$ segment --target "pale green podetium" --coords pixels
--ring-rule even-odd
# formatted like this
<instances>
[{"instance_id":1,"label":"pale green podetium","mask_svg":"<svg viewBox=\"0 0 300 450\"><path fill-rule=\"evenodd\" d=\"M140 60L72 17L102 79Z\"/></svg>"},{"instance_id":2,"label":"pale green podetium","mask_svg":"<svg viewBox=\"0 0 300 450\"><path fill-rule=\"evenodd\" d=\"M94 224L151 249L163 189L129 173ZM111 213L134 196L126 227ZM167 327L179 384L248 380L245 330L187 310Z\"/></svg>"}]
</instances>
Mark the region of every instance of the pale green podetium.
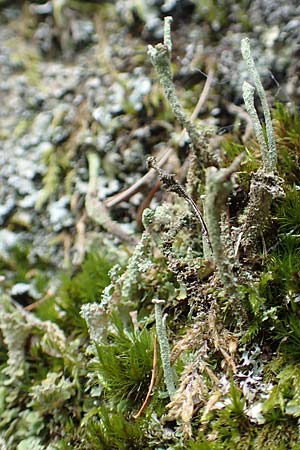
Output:
<instances>
[{"instance_id":1,"label":"pale green podetium","mask_svg":"<svg viewBox=\"0 0 300 450\"><path fill-rule=\"evenodd\" d=\"M235 292L235 282L230 265L230 263L224 251L223 247L220 222L222 214L225 210L226 203L230 194L233 189L233 184L232 177L239 167L244 157L244 152L237 157L235 159L229 167L218 169L214 167L210 167L206 169L206 185L205 208L205 216L213 254L213 259L219 272L221 280L226 288Z\"/></svg>"},{"instance_id":2,"label":"pale green podetium","mask_svg":"<svg viewBox=\"0 0 300 450\"><path fill-rule=\"evenodd\" d=\"M203 138L201 133L188 117L185 113L180 103L176 93L175 87L173 83L173 78L171 66L171 55L172 51L171 30L172 17L168 16L164 20L164 43L159 43L154 47L151 45L148 46L148 54L157 73L159 81L169 102L175 116L183 128L187 130L193 145L197 146Z\"/></svg>"},{"instance_id":3,"label":"pale green podetium","mask_svg":"<svg viewBox=\"0 0 300 450\"><path fill-rule=\"evenodd\" d=\"M154 299L153 302L155 306L155 317L157 336L160 349L161 359L163 368L165 384L170 398L174 395L176 390L174 376L174 372L171 366L171 354L166 329L165 317L162 316L162 304L164 304L163 300Z\"/></svg>"},{"instance_id":4,"label":"pale green podetium","mask_svg":"<svg viewBox=\"0 0 300 450\"><path fill-rule=\"evenodd\" d=\"M248 38L246 38L241 41L241 50L243 58L247 65L250 74L254 83L255 88L246 82L243 85L243 96L246 108L253 122L254 130L261 149L264 171L271 172L276 170L277 155L275 139L271 115L267 100L266 94L261 82L260 77L255 65L251 52L250 42ZM255 89L256 88L262 107L264 116L266 131L266 140L254 104L254 97Z\"/></svg>"}]
</instances>

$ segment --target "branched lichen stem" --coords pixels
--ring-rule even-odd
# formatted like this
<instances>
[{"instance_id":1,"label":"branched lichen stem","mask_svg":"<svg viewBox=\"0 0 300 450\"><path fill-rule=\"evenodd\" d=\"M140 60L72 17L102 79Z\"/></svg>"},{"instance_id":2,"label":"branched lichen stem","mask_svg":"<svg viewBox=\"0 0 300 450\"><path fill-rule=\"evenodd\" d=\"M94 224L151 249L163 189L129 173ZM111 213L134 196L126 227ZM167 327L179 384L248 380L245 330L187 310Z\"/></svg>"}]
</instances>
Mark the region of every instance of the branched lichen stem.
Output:
<instances>
[{"instance_id":1,"label":"branched lichen stem","mask_svg":"<svg viewBox=\"0 0 300 450\"><path fill-rule=\"evenodd\" d=\"M149 403L151 398L151 394L156 381L158 366L157 364L158 360L158 347L157 338L155 335L153 345L153 366L151 378L147 394L145 399L142 405L139 410L133 417L134 419L138 419L143 414L147 407Z\"/></svg>"},{"instance_id":2,"label":"branched lichen stem","mask_svg":"<svg viewBox=\"0 0 300 450\"><path fill-rule=\"evenodd\" d=\"M241 51L255 86L255 88L248 83L244 81L243 88L243 95L247 111L252 120L255 133L260 146L262 158L262 169L252 175L249 196L249 201L242 227L241 244L248 256L257 250L257 244L270 225L271 217L271 205L273 200L277 198L284 197L284 192L282 188L283 180L276 174L277 153L275 139L270 110L268 104L266 94L263 87L251 53L250 42L248 38L241 40ZM266 138L254 104L254 97L255 89L256 88L263 110L266 132Z\"/></svg>"}]
</instances>

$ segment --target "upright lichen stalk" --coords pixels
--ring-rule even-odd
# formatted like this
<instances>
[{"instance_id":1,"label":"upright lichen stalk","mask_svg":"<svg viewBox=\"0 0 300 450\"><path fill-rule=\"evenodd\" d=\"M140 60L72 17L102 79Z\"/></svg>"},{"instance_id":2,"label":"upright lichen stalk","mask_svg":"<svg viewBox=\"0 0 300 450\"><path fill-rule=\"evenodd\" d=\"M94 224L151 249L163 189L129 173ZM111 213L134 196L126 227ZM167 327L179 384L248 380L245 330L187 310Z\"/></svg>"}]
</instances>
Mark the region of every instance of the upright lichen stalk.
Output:
<instances>
[{"instance_id":1,"label":"upright lichen stalk","mask_svg":"<svg viewBox=\"0 0 300 450\"><path fill-rule=\"evenodd\" d=\"M164 304L163 300L154 299L153 302L155 306L155 314L156 330L159 344L160 348L161 358L163 368L165 384L169 395L171 397L174 395L176 390L174 378L174 374L173 370L171 366L171 354L166 329L165 317L163 317L162 312L162 304Z\"/></svg>"},{"instance_id":2,"label":"upright lichen stalk","mask_svg":"<svg viewBox=\"0 0 300 450\"><path fill-rule=\"evenodd\" d=\"M224 211L227 200L229 195L233 190L232 176L237 170L245 154L240 154L228 168L218 169L214 167L209 167L206 171L206 185L205 208L206 220L213 254L213 258L218 269L222 280L225 285L231 284L232 275L228 270L228 262L225 255L224 256L221 234L221 225L220 227L221 216Z\"/></svg>"},{"instance_id":3,"label":"upright lichen stalk","mask_svg":"<svg viewBox=\"0 0 300 450\"><path fill-rule=\"evenodd\" d=\"M241 154L235 159L229 167L218 169L214 167L207 168L206 173L205 217L212 249L212 258L215 264L222 282L232 302L234 312L242 321L246 321L246 315L243 306L241 302L239 293L236 287L237 282L232 269L232 263L226 251L224 251L225 238L222 234L221 225L222 217L225 211L226 204L229 196L233 189L233 183L232 176L237 170L245 154ZM229 245L233 245L230 241Z\"/></svg>"},{"instance_id":4,"label":"upright lichen stalk","mask_svg":"<svg viewBox=\"0 0 300 450\"><path fill-rule=\"evenodd\" d=\"M273 200L284 196L284 192L281 186L283 182L276 172L277 154L275 139L270 110L267 101L267 97L261 82L259 74L255 66L254 60L251 54L250 42L248 38L241 40L241 49L242 55L246 63L251 77L254 83L254 87L246 81L243 85L243 95L246 108L251 118L256 136L259 143L262 157L262 168L252 175L249 196L249 202L243 218L241 246L248 257L257 251L259 242L264 238L264 234L269 227L271 222L271 205ZM262 106L264 116L266 135L261 124L254 104L254 100L255 87L258 95Z\"/></svg>"},{"instance_id":5,"label":"upright lichen stalk","mask_svg":"<svg viewBox=\"0 0 300 450\"><path fill-rule=\"evenodd\" d=\"M246 81L243 84L243 96L245 104L247 111L251 118L256 137L260 146L261 153L262 157L263 166L266 171L274 170L273 164L269 157L269 151L268 147L258 115L255 107L254 100L255 88Z\"/></svg>"},{"instance_id":6,"label":"upright lichen stalk","mask_svg":"<svg viewBox=\"0 0 300 450\"><path fill-rule=\"evenodd\" d=\"M202 144L202 155L207 158L205 145L203 145L207 135L209 134L208 130L200 130L188 117L184 111L177 96L173 80L171 65L172 44L171 37L171 29L172 17L167 16L164 20L164 43L159 43L154 47L151 45L148 46L148 54L157 73L159 81L163 88L165 95L169 102L175 116L183 128L185 128L189 135L193 146L197 148Z\"/></svg>"},{"instance_id":7,"label":"upright lichen stalk","mask_svg":"<svg viewBox=\"0 0 300 450\"><path fill-rule=\"evenodd\" d=\"M245 81L243 85L243 95L246 107L248 112L251 117L256 135L261 148L264 168L266 172L274 171L276 169L277 157L276 145L271 115L267 100L266 94L260 79L260 77L255 65L251 52L250 42L248 38L246 38L241 41L241 49L242 55L248 67L249 73L252 78L263 109L266 131L266 141L265 139L262 127L257 114L254 104L254 96L255 88Z\"/></svg>"},{"instance_id":8,"label":"upright lichen stalk","mask_svg":"<svg viewBox=\"0 0 300 450\"><path fill-rule=\"evenodd\" d=\"M189 133L192 132L192 136L195 132L195 126L191 124L186 114L185 114L177 96L173 82L173 78L171 66L172 42L171 39L171 29L172 17L165 17L164 28L164 43L159 43L154 47L151 45L148 46L148 54L154 67L155 67L160 83L171 106L173 112L177 119L181 124L181 125L187 129Z\"/></svg>"}]
</instances>

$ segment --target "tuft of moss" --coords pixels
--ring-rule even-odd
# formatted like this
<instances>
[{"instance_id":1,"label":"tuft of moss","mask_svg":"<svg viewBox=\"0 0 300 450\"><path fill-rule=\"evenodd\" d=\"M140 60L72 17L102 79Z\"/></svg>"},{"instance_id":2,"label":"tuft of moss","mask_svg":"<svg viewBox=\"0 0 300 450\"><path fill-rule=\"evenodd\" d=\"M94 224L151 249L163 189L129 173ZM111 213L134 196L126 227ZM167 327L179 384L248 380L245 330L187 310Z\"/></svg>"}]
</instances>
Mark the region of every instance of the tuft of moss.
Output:
<instances>
[{"instance_id":1,"label":"tuft of moss","mask_svg":"<svg viewBox=\"0 0 300 450\"><path fill-rule=\"evenodd\" d=\"M142 403L146 396L150 381L153 363L153 333L145 328L141 330L125 329L120 319L115 313L111 319L111 330L108 336L108 342L104 344L100 344L96 343L97 354L99 361L97 368L101 383L105 390L105 397L117 404L122 401L130 408L136 409Z\"/></svg>"},{"instance_id":2,"label":"tuft of moss","mask_svg":"<svg viewBox=\"0 0 300 450\"><path fill-rule=\"evenodd\" d=\"M83 334L84 336L88 335L87 327L85 321L80 314L81 306L86 303L100 302L103 291L110 281L109 272L114 264L98 252L90 252L86 257L79 271L74 274L62 274L62 283L57 296L56 303L62 313L60 320L62 324L63 328L74 335Z\"/></svg>"},{"instance_id":3,"label":"tuft of moss","mask_svg":"<svg viewBox=\"0 0 300 450\"><path fill-rule=\"evenodd\" d=\"M85 440L85 450L140 450L145 447L146 441L144 432L139 421L131 421L125 418L123 412L112 412L103 406L99 411L97 419L93 418L88 425Z\"/></svg>"}]
</instances>

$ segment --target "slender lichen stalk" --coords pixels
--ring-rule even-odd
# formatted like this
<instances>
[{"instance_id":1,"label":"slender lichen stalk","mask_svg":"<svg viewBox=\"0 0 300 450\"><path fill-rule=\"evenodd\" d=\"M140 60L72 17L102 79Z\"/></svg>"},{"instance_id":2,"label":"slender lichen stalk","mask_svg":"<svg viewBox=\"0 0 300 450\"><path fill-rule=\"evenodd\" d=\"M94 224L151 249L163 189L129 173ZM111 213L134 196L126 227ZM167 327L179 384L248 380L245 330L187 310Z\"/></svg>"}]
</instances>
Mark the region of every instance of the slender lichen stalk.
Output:
<instances>
[{"instance_id":1,"label":"slender lichen stalk","mask_svg":"<svg viewBox=\"0 0 300 450\"><path fill-rule=\"evenodd\" d=\"M260 146L261 154L262 156L263 166L266 171L272 170L272 166L270 163L269 154L269 150L265 138L261 124L256 110L254 102L254 97L255 89L252 85L245 81L243 84L243 96L245 104L247 111L251 118L256 137Z\"/></svg>"},{"instance_id":2,"label":"slender lichen stalk","mask_svg":"<svg viewBox=\"0 0 300 450\"><path fill-rule=\"evenodd\" d=\"M173 370L171 366L171 354L166 329L165 318L163 318L161 305L165 302L162 300L154 299L153 302L155 306L155 316L157 336L160 348L161 359L163 368L165 384L169 395L171 397L174 395L176 390L174 378L174 374Z\"/></svg>"},{"instance_id":3,"label":"slender lichen stalk","mask_svg":"<svg viewBox=\"0 0 300 450\"><path fill-rule=\"evenodd\" d=\"M66 25L65 22L66 18L64 18L63 12L64 8L66 5L67 1L65 0L53 0L52 3L53 11L53 15L55 23L58 27L63 27Z\"/></svg>"},{"instance_id":4,"label":"slender lichen stalk","mask_svg":"<svg viewBox=\"0 0 300 450\"><path fill-rule=\"evenodd\" d=\"M97 186L98 176L100 164L99 157L94 153L90 152L87 156L88 161L89 165L89 194L94 195L98 194L97 193Z\"/></svg>"},{"instance_id":5,"label":"slender lichen stalk","mask_svg":"<svg viewBox=\"0 0 300 450\"><path fill-rule=\"evenodd\" d=\"M171 31L171 27L172 17L168 16L164 20L164 43L159 43L154 47L151 45L148 46L148 54L150 57L152 63L155 68L158 75L159 81L162 86L175 116L183 128L187 130L192 142L196 147L203 138L202 134L185 113L178 99L173 82L173 78L171 66L171 54L172 50Z\"/></svg>"},{"instance_id":6,"label":"slender lichen stalk","mask_svg":"<svg viewBox=\"0 0 300 450\"><path fill-rule=\"evenodd\" d=\"M267 101L266 94L263 87L251 53L250 42L248 38L241 40L241 51L253 81L255 88L246 82L244 82L243 89L243 95L246 108L252 120L255 133L260 146L262 157L262 168L252 175L250 188L248 205L245 211L245 215L243 219L241 245L248 257L257 252L258 246L264 233L267 231L271 223L271 204L274 199L284 197L284 192L282 188L283 181L276 172L277 156L276 146L270 110ZM264 117L266 132L266 137L264 131L259 119L254 103L254 97L255 89L256 88L262 106Z\"/></svg>"},{"instance_id":7,"label":"slender lichen stalk","mask_svg":"<svg viewBox=\"0 0 300 450\"><path fill-rule=\"evenodd\" d=\"M232 175L237 171L244 156L242 152L232 163L228 168L218 169L214 167L209 167L206 171L206 185L205 208L205 216L213 254L212 256L222 282L225 288L227 293L230 297L234 312L239 319L239 325L246 320L246 314L240 299L239 293L236 287L237 281L233 272L233 264L228 254L224 250L224 245L221 227L221 222L229 195L233 188ZM233 245L230 241L229 245Z\"/></svg>"},{"instance_id":8,"label":"slender lichen stalk","mask_svg":"<svg viewBox=\"0 0 300 450\"><path fill-rule=\"evenodd\" d=\"M206 171L206 185L205 210L206 222L213 254L213 258L218 269L221 279L225 286L231 286L235 283L232 282L232 274L228 266L228 260L224 254L221 233L221 225L220 227L221 216L225 209L225 206L229 195L233 189L232 176L238 168L245 154L240 154L228 168L218 169L214 167L209 167Z\"/></svg>"},{"instance_id":9,"label":"slender lichen stalk","mask_svg":"<svg viewBox=\"0 0 300 450\"><path fill-rule=\"evenodd\" d=\"M263 167L266 172L270 172L276 170L277 156L276 145L271 115L267 100L266 94L260 79L260 77L255 65L251 52L250 42L248 38L246 38L241 41L241 50L242 54L254 83L262 106L264 116L267 139L267 143L264 137L263 130L258 117L254 104L254 88L249 83L245 82L243 86L243 94L246 108L253 122L254 129L259 143L261 147L263 162Z\"/></svg>"}]
</instances>

